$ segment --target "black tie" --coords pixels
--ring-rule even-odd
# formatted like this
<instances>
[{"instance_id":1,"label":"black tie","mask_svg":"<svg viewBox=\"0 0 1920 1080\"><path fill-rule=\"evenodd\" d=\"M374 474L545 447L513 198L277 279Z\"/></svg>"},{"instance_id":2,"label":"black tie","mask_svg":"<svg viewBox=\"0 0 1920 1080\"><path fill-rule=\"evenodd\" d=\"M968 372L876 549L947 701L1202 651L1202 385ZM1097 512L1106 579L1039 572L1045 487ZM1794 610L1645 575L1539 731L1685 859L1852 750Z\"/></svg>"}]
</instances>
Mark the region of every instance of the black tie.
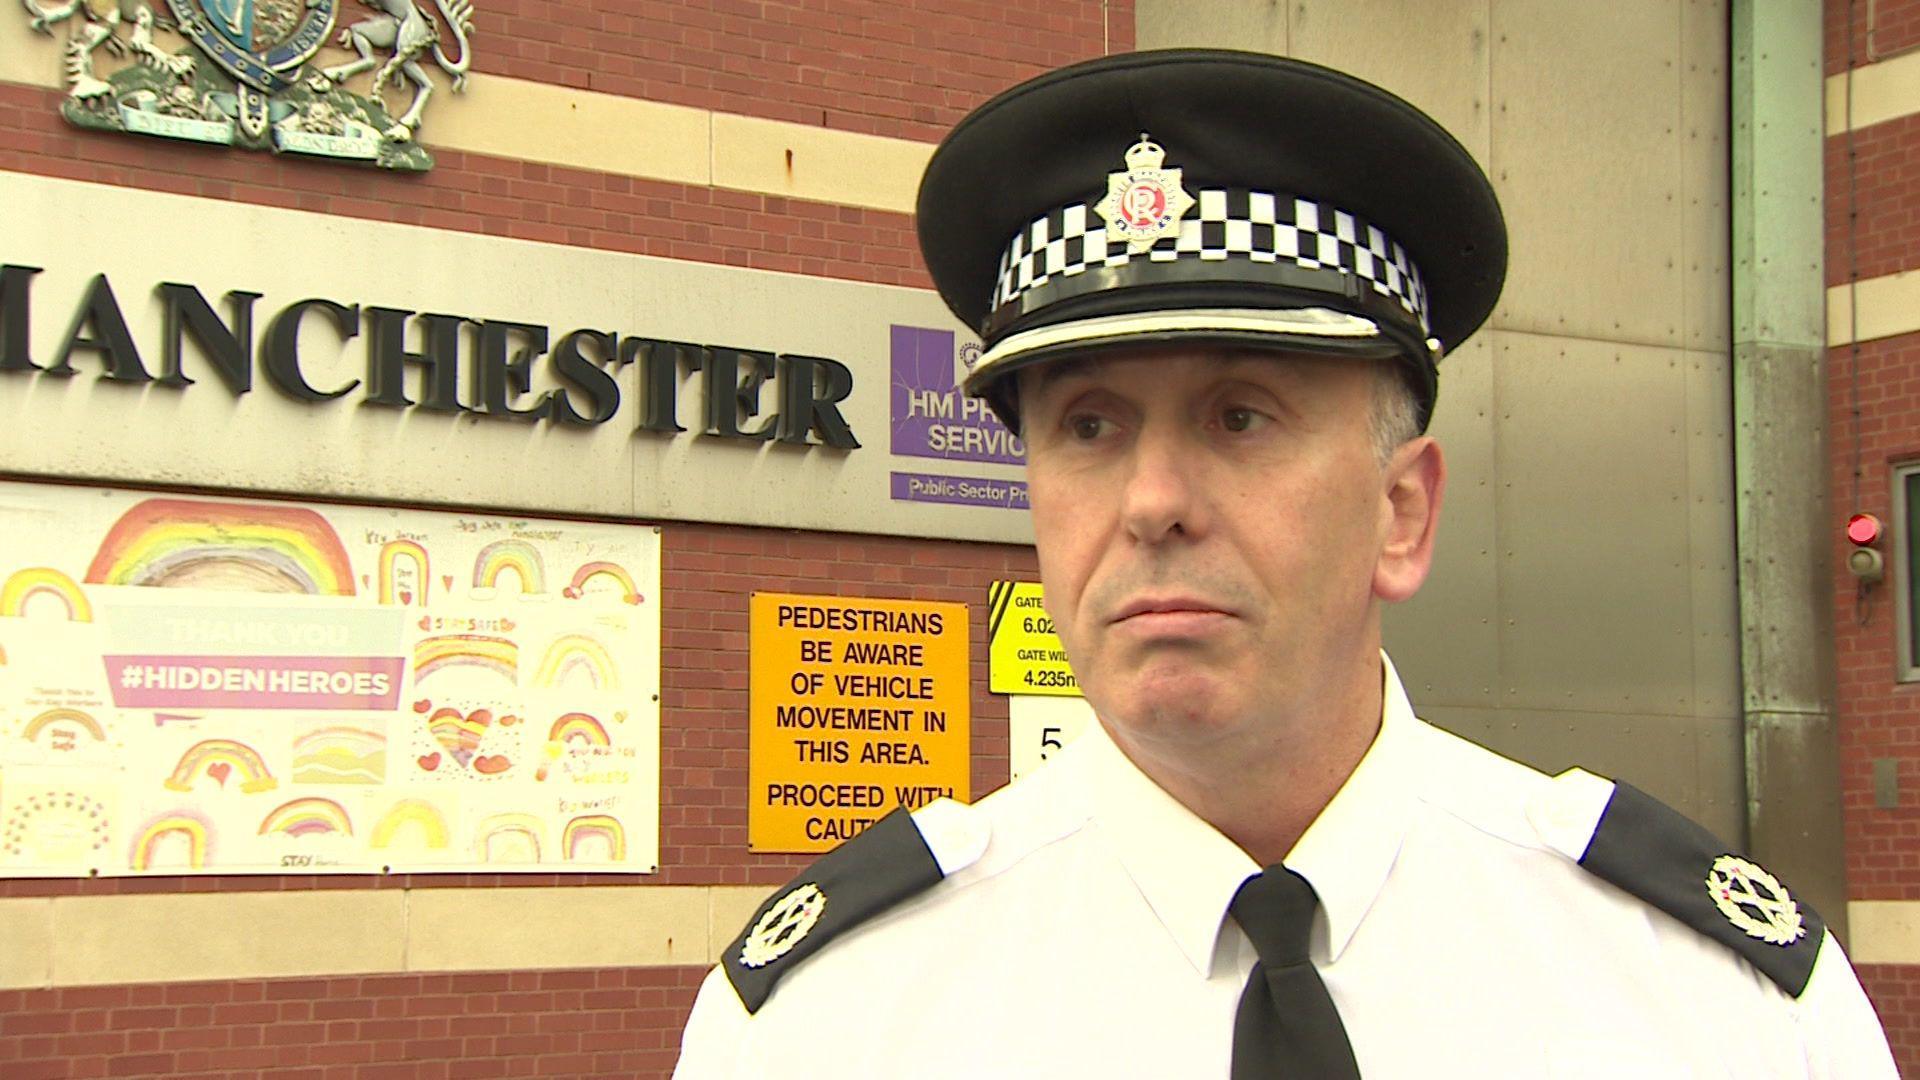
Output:
<instances>
[{"instance_id":1,"label":"black tie","mask_svg":"<svg viewBox=\"0 0 1920 1080\"><path fill-rule=\"evenodd\" d=\"M1327 989L1308 959L1308 940L1317 898L1306 879L1278 864L1243 883L1230 904L1230 912L1254 944L1259 957L1248 978L1236 1014L1231 1072L1232 1080L1268 1080L1272 1078L1356 1078L1360 1075L1347 1036Z\"/></svg>"}]
</instances>

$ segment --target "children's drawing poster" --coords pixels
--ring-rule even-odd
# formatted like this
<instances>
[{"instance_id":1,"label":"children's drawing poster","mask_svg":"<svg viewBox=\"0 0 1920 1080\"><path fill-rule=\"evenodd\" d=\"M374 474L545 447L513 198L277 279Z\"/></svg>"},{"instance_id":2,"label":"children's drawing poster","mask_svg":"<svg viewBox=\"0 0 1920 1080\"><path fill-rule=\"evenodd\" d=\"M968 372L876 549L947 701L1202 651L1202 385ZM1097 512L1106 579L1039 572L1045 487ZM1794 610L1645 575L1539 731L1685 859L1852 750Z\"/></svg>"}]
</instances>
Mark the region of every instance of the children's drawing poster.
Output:
<instances>
[{"instance_id":1,"label":"children's drawing poster","mask_svg":"<svg viewBox=\"0 0 1920 1080\"><path fill-rule=\"evenodd\" d=\"M0 482L0 876L468 871L653 872L659 863L659 536L656 528Z\"/></svg>"}]
</instances>

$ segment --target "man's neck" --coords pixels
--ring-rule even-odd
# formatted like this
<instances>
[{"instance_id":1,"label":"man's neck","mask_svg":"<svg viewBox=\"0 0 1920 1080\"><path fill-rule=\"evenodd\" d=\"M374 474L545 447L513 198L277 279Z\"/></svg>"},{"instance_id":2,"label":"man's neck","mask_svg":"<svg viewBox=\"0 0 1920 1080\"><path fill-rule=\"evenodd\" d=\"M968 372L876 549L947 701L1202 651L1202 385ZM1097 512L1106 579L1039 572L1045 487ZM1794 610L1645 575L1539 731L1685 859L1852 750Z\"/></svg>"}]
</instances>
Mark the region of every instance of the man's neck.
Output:
<instances>
[{"instance_id":1,"label":"man's neck","mask_svg":"<svg viewBox=\"0 0 1920 1080\"><path fill-rule=\"evenodd\" d=\"M1377 657L1371 667L1330 687L1292 715L1279 715L1251 730L1246 738L1223 740L1200 747L1180 743L1136 741L1110 724L1106 728L1116 744L1138 768L1194 813L1237 844L1262 867L1280 863L1357 767L1378 733L1384 698L1383 671Z\"/></svg>"}]
</instances>

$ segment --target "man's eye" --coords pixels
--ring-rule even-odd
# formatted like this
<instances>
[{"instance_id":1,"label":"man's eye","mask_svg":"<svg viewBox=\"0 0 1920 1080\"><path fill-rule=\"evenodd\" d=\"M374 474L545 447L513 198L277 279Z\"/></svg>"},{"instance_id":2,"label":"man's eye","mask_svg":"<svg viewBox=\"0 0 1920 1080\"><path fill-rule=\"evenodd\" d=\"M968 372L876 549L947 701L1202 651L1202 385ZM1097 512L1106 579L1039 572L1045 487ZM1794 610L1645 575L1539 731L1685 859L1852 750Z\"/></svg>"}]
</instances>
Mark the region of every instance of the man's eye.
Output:
<instances>
[{"instance_id":1,"label":"man's eye","mask_svg":"<svg viewBox=\"0 0 1920 1080\"><path fill-rule=\"evenodd\" d=\"M1231 432L1244 432L1256 427L1262 418L1260 414L1249 408L1230 407L1222 411L1221 417L1222 427Z\"/></svg>"},{"instance_id":2,"label":"man's eye","mask_svg":"<svg viewBox=\"0 0 1920 1080\"><path fill-rule=\"evenodd\" d=\"M1076 439L1089 440L1098 438L1106 429L1106 422L1103 418L1091 415L1080 415L1071 418L1068 423L1069 429Z\"/></svg>"}]
</instances>

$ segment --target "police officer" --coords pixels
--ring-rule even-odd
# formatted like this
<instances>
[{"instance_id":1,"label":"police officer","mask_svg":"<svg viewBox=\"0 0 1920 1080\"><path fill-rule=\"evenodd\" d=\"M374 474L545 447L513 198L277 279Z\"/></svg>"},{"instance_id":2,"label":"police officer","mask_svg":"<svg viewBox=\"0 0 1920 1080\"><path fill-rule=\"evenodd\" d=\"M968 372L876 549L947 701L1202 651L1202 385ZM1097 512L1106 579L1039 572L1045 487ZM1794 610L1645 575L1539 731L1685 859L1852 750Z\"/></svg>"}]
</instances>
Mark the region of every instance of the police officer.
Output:
<instances>
[{"instance_id":1,"label":"police officer","mask_svg":"<svg viewBox=\"0 0 1920 1080\"><path fill-rule=\"evenodd\" d=\"M986 345L967 385L1023 435L1045 603L1100 723L1036 774L969 807L947 802L890 816L770 897L705 982L684 1037L680 1077L1894 1076L1885 1038L1847 960L1817 915L1767 872L1639 791L1578 770L1550 778L1417 720L1380 642L1380 605L1412 597L1427 574L1447 470L1427 427L1440 360L1493 310L1507 264L1504 225L1492 187L1466 151L1429 117L1379 88L1331 70L1269 55L1187 50L1118 55L1050 73L998 96L960 123L931 157L916 209L923 252L941 296Z\"/></svg>"}]
</instances>

